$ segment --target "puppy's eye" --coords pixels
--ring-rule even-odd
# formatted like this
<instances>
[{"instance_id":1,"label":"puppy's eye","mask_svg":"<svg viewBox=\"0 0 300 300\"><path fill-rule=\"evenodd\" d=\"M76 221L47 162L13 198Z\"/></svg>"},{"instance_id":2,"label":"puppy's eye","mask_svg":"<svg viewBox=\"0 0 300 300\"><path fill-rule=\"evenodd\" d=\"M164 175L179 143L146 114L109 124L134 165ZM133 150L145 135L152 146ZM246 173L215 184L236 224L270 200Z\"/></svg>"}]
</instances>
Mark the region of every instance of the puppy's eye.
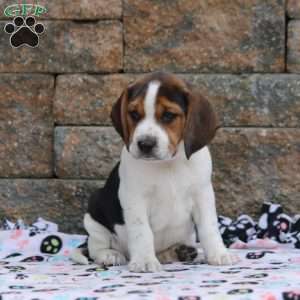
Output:
<instances>
[{"instance_id":1,"label":"puppy's eye","mask_svg":"<svg viewBox=\"0 0 300 300\"><path fill-rule=\"evenodd\" d=\"M161 119L161 121L164 123L169 123L173 121L177 116L177 114L167 111L166 111L162 114Z\"/></svg>"},{"instance_id":2,"label":"puppy's eye","mask_svg":"<svg viewBox=\"0 0 300 300\"><path fill-rule=\"evenodd\" d=\"M136 111L130 111L129 114L131 118L134 122L138 122L141 118L141 115Z\"/></svg>"}]
</instances>

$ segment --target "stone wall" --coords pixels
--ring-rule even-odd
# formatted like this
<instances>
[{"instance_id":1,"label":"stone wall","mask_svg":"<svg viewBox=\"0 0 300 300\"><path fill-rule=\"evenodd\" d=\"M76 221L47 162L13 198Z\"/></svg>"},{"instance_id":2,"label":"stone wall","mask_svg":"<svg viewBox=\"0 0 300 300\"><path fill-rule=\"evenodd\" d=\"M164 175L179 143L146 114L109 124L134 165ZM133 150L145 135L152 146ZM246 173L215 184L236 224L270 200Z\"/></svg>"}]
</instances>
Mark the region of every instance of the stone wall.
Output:
<instances>
[{"instance_id":1,"label":"stone wall","mask_svg":"<svg viewBox=\"0 0 300 300\"><path fill-rule=\"evenodd\" d=\"M214 160L214 180L219 212L231 216L244 212L256 215L263 200L282 203L288 212L300 213L300 74L300 0L231 0L165 0L52 0L38 2L47 5L49 13L42 20L47 30L40 38L39 48L22 47L17 49L10 48L8 35L0 29L0 218L7 217L14 219L20 217L29 222L40 216L59 223L62 230L77 232L82 228L82 216L90 193L102 184L112 167L118 159L122 143L111 125L109 115L112 104L127 84L142 73L160 69L176 72L195 85L214 105L223 125L211 147ZM12 1L0 0L1 11ZM2 17L0 28L8 21Z\"/></svg>"}]
</instances>

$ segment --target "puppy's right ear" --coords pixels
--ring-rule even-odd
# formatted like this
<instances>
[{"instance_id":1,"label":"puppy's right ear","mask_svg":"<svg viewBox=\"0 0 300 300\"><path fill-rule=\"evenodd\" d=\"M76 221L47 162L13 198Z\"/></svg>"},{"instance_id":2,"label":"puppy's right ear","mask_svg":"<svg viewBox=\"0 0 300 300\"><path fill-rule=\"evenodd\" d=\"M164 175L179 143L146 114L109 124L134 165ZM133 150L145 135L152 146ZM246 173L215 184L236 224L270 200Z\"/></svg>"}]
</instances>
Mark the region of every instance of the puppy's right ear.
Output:
<instances>
[{"instance_id":1,"label":"puppy's right ear","mask_svg":"<svg viewBox=\"0 0 300 300\"><path fill-rule=\"evenodd\" d=\"M128 147L129 141L129 136L127 120L126 115L127 117L128 96L128 89L125 89L122 94L112 108L111 115L112 123L117 132L119 133L123 140L126 146Z\"/></svg>"}]
</instances>

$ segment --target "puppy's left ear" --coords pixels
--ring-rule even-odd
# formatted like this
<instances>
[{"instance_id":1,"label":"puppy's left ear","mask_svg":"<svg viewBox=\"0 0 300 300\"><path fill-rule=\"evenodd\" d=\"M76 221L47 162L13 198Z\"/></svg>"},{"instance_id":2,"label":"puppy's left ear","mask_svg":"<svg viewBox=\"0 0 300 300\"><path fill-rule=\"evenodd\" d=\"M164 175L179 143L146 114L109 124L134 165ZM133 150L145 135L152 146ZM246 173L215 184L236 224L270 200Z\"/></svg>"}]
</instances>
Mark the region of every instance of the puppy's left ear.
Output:
<instances>
[{"instance_id":1,"label":"puppy's left ear","mask_svg":"<svg viewBox=\"0 0 300 300\"><path fill-rule=\"evenodd\" d=\"M216 115L210 103L198 93L193 91L188 91L187 95L188 101L188 111L187 120L184 133L184 141L185 153L188 160L191 156L191 155L210 143L213 138L214 138L216 131L220 126L218 124Z\"/></svg>"}]
</instances>

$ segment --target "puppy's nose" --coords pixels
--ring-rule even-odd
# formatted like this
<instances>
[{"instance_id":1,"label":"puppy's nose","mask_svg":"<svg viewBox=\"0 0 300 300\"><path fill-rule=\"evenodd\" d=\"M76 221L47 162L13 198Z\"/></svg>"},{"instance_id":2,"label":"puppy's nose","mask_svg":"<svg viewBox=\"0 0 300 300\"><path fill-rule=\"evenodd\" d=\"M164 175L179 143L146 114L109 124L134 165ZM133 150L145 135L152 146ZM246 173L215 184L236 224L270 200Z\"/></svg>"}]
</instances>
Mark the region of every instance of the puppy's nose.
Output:
<instances>
[{"instance_id":1,"label":"puppy's nose","mask_svg":"<svg viewBox=\"0 0 300 300\"><path fill-rule=\"evenodd\" d=\"M151 137L148 137L138 141L138 147L142 153L146 154L150 154L155 146L156 146L157 142L155 138Z\"/></svg>"}]
</instances>

